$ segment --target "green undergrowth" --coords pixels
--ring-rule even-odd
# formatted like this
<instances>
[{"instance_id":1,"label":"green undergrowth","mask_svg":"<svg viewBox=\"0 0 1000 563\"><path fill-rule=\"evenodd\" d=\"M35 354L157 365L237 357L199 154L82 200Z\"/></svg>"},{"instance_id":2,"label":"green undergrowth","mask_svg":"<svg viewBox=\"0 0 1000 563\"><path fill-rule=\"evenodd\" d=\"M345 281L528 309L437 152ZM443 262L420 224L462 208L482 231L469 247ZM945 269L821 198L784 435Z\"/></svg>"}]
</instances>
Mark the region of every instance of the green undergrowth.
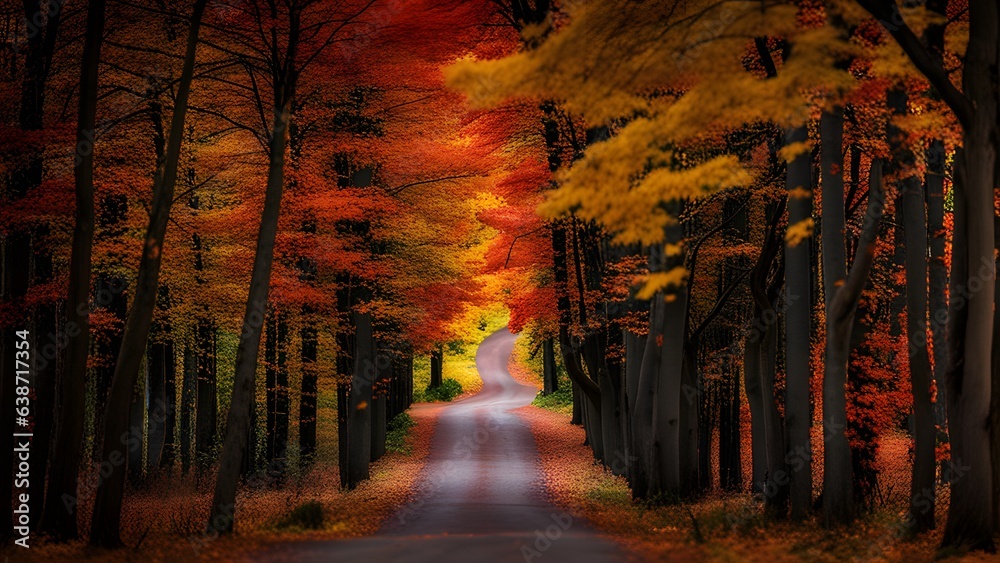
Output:
<instances>
[{"instance_id":1,"label":"green undergrowth","mask_svg":"<svg viewBox=\"0 0 1000 563\"><path fill-rule=\"evenodd\" d=\"M402 412L393 418L387 425L386 442L386 451L390 453L397 453L405 455L409 455L412 451L412 445L406 441L410 431L410 429L417 424L407 412Z\"/></svg>"},{"instance_id":2,"label":"green undergrowth","mask_svg":"<svg viewBox=\"0 0 1000 563\"><path fill-rule=\"evenodd\" d=\"M419 393L419 397L416 399L420 402L447 402L462 394L463 390L463 386L456 380L451 378L445 378L440 386L426 389Z\"/></svg>"}]
</instances>

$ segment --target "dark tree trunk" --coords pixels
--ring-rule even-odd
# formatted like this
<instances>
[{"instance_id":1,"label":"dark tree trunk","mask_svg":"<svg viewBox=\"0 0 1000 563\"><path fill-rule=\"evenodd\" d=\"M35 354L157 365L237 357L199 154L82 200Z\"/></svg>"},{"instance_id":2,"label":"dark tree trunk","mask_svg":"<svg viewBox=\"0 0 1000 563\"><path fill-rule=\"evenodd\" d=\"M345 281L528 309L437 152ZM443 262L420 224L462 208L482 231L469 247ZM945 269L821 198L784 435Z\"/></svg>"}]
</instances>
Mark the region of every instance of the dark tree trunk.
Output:
<instances>
[{"instance_id":1,"label":"dark tree trunk","mask_svg":"<svg viewBox=\"0 0 1000 563\"><path fill-rule=\"evenodd\" d=\"M582 401L583 401L581 394L577 385L572 381L570 382L572 393L572 410L570 423L574 425L582 425L583 423Z\"/></svg>"},{"instance_id":2,"label":"dark tree trunk","mask_svg":"<svg viewBox=\"0 0 1000 563\"><path fill-rule=\"evenodd\" d=\"M821 122L822 180L823 207L822 212L823 264L827 318L826 364L823 387L824 467L823 501L826 526L850 523L854 517L851 454L845 430L847 425L845 388L849 357L850 335L856 302L845 302L845 310L834 310L833 304L847 277L847 260L845 246L845 218L843 169L843 118L840 108L823 114Z\"/></svg>"},{"instance_id":3,"label":"dark tree trunk","mask_svg":"<svg viewBox=\"0 0 1000 563\"><path fill-rule=\"evenodd\" d=\"M108 412L103 430L102 459L108 463L120 446L113 441L124 432L127 423L122 410L127 401L129 390L135 387L148 337L156 304L163 247L170 211L172 207L189 94L193 77L200 24L207 0L197 0L193 8L183 68L174 109L165 157L158 167L154 181L153 198L135 289L135 293L126 324L108 402ZM103 476L97 488L91 537L91 544L109 547L121 545L119 526L125 475L119 470L112 468L109 475ZM162 448L162 437L155 445ZM161 387L153 391L163 394ZM160 452L150 452L158 456Z\"/></svg>"},{"instance_id":4,"label":"dark tree trunk","mask_svg":"<svg viewBox=\"0 0 1000 563\"><path fill-rule=\"evenodd\" d=\"M558 391L558 375L554 349L554 345L552 337L543 341L543 395L547 395Z\"/></svg>"},{"instance_id":5,"label":"dark tree trunk","mask_svg":"<svg viewBox=\"0 0 1000 563\"><path fill-rule=\"evenodd\" d=\"M310 463L314 457L316 449L317 394L318 390L318 371L316 366L318 349L318 332L313 320L306 318L300 333L302 345L301 355L302 367L302 381L300 399L299 444L300 459L305 463Z\"/></svg>"},{"instance_id":6,"label":"dark tree trunk","mask_svg":"<svg viewBox=\"0 0 1000 563\"><path fill-rule=\"evenodd\" d=\"M265 456L270 474L283 475L287 450L289 419L289 391L287 362L288 330L286 318L275 310L269 315L265 341L266 412L266 439ZM300 436L309 429L300 423ZM303 377L303 389L308 387L307 377Z\"/></svg>"},{"instance_id":7,"label":"dark tree trunk","mask_svg":"<svg viewBox=\"0 0 1000 563\"><path fill-rule=\"evenodd\" d=\"M930 257L929 292L930 323L932 335L934 367L934 379L937 395L934 405L935 423L943 432L946 427L946 391L945 376L948 350L946 330L948 315L947 287L948 275L945 252L946 231L944 225L944 166L945 150L943 141L936 140L932 142L927 155L927 173L925 179L926 186L928 233Z\"/></svg>"},{"instance_id":8,"label":"dark tree trunk","mask_svg":"<svg viewBox=\"0 0 1000 563\"><path fill-rule=\"evenodd\" d=\"M389 380L388 376L391 366L387 366L385 370L378 364L378 354L374 359L374 380L371 405L371 412L370 461L375 462L385 454L386 445L387 399ZM379 351L379 347L376 343L375 351Z\"/></svg>"},{"instance_id":9,"label":"dark tree trunk","mask_svg":"<svg viewBox=\"0 0 1000 563\"><path fill-rule=\"evenodd\" d=\"M906 328L913 407L914 433L914 459L912 467L909 514L909 533L917 534L934 528L936 433L931 393L932 374L927 342L927 298L928 294L927 225L924 204L925 200L920 178L912 173L915 162L914 154L905 144L904 133L891 124L888 130L890 146L900 172L907 174L900 182L897 206L903 229L904 241L898 245L904 247L906 286L905 292L906 308ZM894 90L889 93L889 104L895 115L907 114L907 96L904 90Z\"/></svg>"},{"instance_id":10,"label":"dark tree trunk","mask_svg":"<svg viewBox=\"0 0 1000 563\"><path fill-rule=\"evenodd\" d=\"M161 343L155 342L149 345L147 356L147 388L146 399L148 412L146 432L147 438L147 466L151 468L158 468L163 450L165 438L164 420L153 415L159 409L164 409L166 405L165 373L167 360L165 345Z\"/></svg>"},{"instance_id":11,"label":"dark tree trunk","mask_svg":"<svg viewBox=\"0 0 1000 563\"><path fill-rule=\"evenodd\" d=\"M143 466L145 402L145 386L143 381L139 381L132 391L126 412L127 416L127 434L128 438L124 444L118 442L119 447L125 447L126 451L128 478L131 483L137 485L141 482L143 475ZM124 477L124 472L120 466L117 472ZM92 536L93 530L96 526L92 526Z\"/></svg>"},{"instance_id":12,"label":"dark tree trunk","mask_svg":"<svg viewBox=\"0 0 1000 563\"><path fill-rule=\"evenodd\" d=\"M160 460L160 467L170 469L173 465L175 457L176 400L176 358L174 340L168 339L163 342L164 352L164 379L165 403L163 407L164 411L164 437L163 448Z\"/></svg>"},{"instance_id":13,"label":"dark tree trunk","mask_svg":"<svg viewBox=\"0 0 1000 563\"><path fill-rule=\"evenodd\" d=\"M218 403L217 398L216 363L216 330L213 322L207 319L200 319L196 328L195 344L197 367L195 431L195 449L196 463L199 474L211 467L214 456L212 454L216 440Z\"/></svg>"},{"instance_id":14,"label":"dark tree trunk","mask_svg":"<svg viewBox=\"0 0 1000 563\"><path fill-rule=\"evenodd\" d=\"M237 355L231 406L227 419L226 431L208 527L222 534L231 533L235 522L235 501L240 465L249 436L250 417L255 398L255 373L263 321L270 285L270 277L284 182L284 168L288 125L296 78L289 68L285 70L292 74L284 76L275 85L274 123L270 132L268 181L249 291ZM291 33L285 56L287 61L295 61L297 33ZM299 13L292 9L292 30L297 29Z\"/></svg>"},{"instance_id":15,"label":"dark tree trunk","mask_svg":"<svg viewBox=\"0 0 1000 563\"><path fill-rule=\"evenodd\" d=\"M995 269L991 249L986 257L984 234L986 228L983 208L991 215L991 232L993 207L985 201L987 195L992 198L992 166L995 155L989 147L986 131L977 125L966 136L965 149L956 154L955 160L953 249L967 248L967 252L953 252L948 326L949 362L946 374L947 408L952 461L943 478L951 484L951 498L942 546L991 551L995 549L992 537L993 523L992 466L989 425L991 393L985 392L991 385L993 309L986 304L993 301ZM966 62L966 72L987 72L982 67ZM983 49L970 40L969 53ZM979 51L975 56L981 65L983 56Z\"/></svg>"},{"instance_id":16,"label":"dark tree trunk","mask_svg":"<svg viewBox=\"0 0 1000 563\"><path fill-rule=\"evenodd\" d=\"M352 313L355 336L354 368L350 387L348 419L347 424L348 488L353 488L362 481L369 478L369 463L371 458L372 390L375 375L374 344L371 318L369 314Z\"/></svg>"},{"instance_id":17,"label":"dark tree trunk","mask_svg":"<svg viewBox=\"0 0 1000 563\"><path fill-rule=\"evenodd\" d=\"M124 291L128 283L123 277L99 275L96 281L95 302L106 302L104 311L112 317L113 324L102 339L94 345L99 363L92 371L94 384L93 442L91 456L94 462L100 463L103 439L102 431L107 410L107 401L113 379L115 360L121 349L123 330L127 315L127 296ZM105 213L113 207L118 209L111 213L119 217L118 223L124 220L126 211L125 201L117 198L106 198L105 203ZM122 234L122 229L109 229L105 231L112 231L118 235ZM102 297L110 295L110 301Z\"/></svg>"},{"instance_id":18,"label":"dark tree trunk","mask_svg":"<svg viewBox=\"0 0 1000 563\"><path fill-rule=\"evenodd\" d=\"M430 381L428 389L432 389L442 385L443 379L443 351L441 346L439 345L431 352L430 359Z\"/></svg>"},{"instance_id":19,"label":"dark tree trunk","mask_svg":"<svg viewBox=\"0 0 1000 563\"><path fill-rule=\"evenodd\" d=\"M811 348L812 280L812 261L809 240L803 240L794 245L789 242L785 243L785 266L786 278L784 302L785 311L786 365L785 418L787 445L786 459L789 465L791 518L796 521L803 521L812 510L812 494L810 386L811 371L810 362ZM787 167L786 186L789 195L788 206L788 226L812 220L812 195L810 153L806 152L794 159ZM788 130L785 144L808 141L806 126Z\"/></svg>"},{"instance_id":20,"label":"dark tree trunk","mask_svg":"<svg viewBox=\"0 0 1000 563\"><path fill-rule=\"evenodd\" d=\"M763 493L768 471L767 448L764 413L765 404L761 381L761 350L762 346L760 334L751 322L749 334L744 343L744 385L750 411L751 423L752 493ZM755 314L754 322L759 318Z\"/></svg>"},{"instance_id":21,"label":"dark tree trunk","mask_svg":"<svg viewBox=\"0 0 1000 563\"><path fill-rule=\"evenodd\" d=\"M182 473L186 475L190 469L191 463L192 421L196 399L196 389L198 372L197 365L197 356L190 343L187 343L184 350L184 364L181 397L179 432L180 445L179 449L182 467Z\"/></svg>"},{"instance_id":22,"label":"dark tree trunk","mask_svg":"<svg viewBox=\"0 0 1000 563\"><path fill-rule=\"evenodd\" d=\"M720 487L726 491L740 491L743 486L742 476L741 427L740 417L741 411L741 402L738 371L734 370L735 364L730 364L724 375L726 379L721 382L721 389L719 395L719 473ZM731 338L735 339L734 331L729 330Z\"/></svg>"},{"instance_id":23,"label":"dark tree trunk","mask_svg":"<svg viewBox=\"0 0 1000 563\"><path fill-rule=\"evenodd\" d=\"M76 155L78 160L74 170L76 201L75 221L69 270L66 331L69 338L65 351L64 374L61 386L60 413L50 477L47 484L46 499L42 530L54 538L74 540L77 536L77 489L85 414L85 388L89 341L89 305L94 217L93 172L94 168L93 143L96 121L97 87L101 47L103 42L105 18L105 0L93 0L87 4L87 19L80 79Z\"/></svg>"},{"instance_id":24,"label":"dark tree trunk","mask_svg":"<svg viewBox=\"0 0 1000 563\"><path fill-rule=\"evenodd\" d=\"M838 109L823 114L821 122L823 190L823 264L827 319L827 339L823 394L823 413L825 445L824 458L824 517L827 526L851 523L854 517L854 498L850 447L846 434L846 388L852 329L859 300L872 266L876 239L884 208L884 194L882 188L882 163L874 160L870 172L868 202L853 263L848 271L845 242L845 218L842 145L843 119Z\"/></svg>"}]
</instances>

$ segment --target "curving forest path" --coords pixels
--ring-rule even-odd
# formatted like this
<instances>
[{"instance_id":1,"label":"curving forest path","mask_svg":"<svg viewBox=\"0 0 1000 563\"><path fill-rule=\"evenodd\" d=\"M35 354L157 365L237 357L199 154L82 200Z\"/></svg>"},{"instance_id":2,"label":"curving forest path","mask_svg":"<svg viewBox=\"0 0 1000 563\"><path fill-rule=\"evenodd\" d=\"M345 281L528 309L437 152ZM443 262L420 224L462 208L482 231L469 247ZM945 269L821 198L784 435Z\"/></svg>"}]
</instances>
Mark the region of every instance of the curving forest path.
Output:
<instances>
[{"instance_id":1,"label":"curving forest path","mask_svg":"<svg viewBox=\"0 0 1000 563\"><path fill-rule=\"evenodd\" d=\"M516 337L505 328L487 337L477 350L476 365L485 385L478 394L445 406L439 416L427 461L416 485L417 497L390 517L376 536L356 540L292 543L269 552L265 561L491 562L496 561L591 562L616 561L627 559L614 543L598 535L590 526L547 502L534 436L527 422L511 410L530 404L537 390L517 383L506 368Z\"/></svg>"}]
</instances>

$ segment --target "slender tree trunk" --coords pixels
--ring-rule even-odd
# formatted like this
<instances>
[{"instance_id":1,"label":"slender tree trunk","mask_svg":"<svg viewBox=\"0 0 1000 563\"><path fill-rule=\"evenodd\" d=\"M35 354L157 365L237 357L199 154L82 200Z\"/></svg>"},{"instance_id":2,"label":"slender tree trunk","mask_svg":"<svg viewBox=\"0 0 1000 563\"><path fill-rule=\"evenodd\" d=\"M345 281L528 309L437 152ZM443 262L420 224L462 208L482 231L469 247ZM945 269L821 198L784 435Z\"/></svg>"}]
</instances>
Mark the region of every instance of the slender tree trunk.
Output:
<instances>
[{"instance_id":1,"label":"slender tree trunk","mask_svg":"<svg viewBox=\"0 0 1000 563\"><path fill-rule=\"evenodd\" d=\"M724 373L726 379L722 382L723 390L720 394L719 409L720 414L719 427L719 475L720 487L725 491L741 491L743 486L742 474L741 409L741 402L738 371L734 369L737 365L730 361ZM735 331L729 330L731 337L735 340Z\"/></svg>"},{"instance_id":2,"label":"slender tree trunk","mask_svg":"<svg viewBox=\"0 0 1000 563\"><path fill-rule=\"evenodd\" d=\"M181 401L179 431L180 445L180 453L182 468L182 474L186 475L190 469L191 463L192 421L195 402L197 374L197 357L190 343L186 343L184 351L184 365L182 379Z\"/></svg>"},{"instance_id":3,"label":"slender tree trunk","mask_svg":"<svg viewBox=\"0 0 1000 563\"><path fill-rule=\"evenodd\" d=\"M270 277L283 188L287 128L294 84L285 83L283 92L274 96L282 102L275 106L275 118L271 134L269 175L249 292L237 354L232 400L227 420L226 431L208 528L222 534L232 533L235 522L235 499L240 466L249 435L250 415L254 404L255 386L255 372L264 313L268 297ZM288 47L287 60L294 61L294 42Z\"/></svg>"},{"instance_id":4,"label":"slender tree trunk","mask_svg":"<svg viewBox=\"0 0 1000 563\"><path fill-rule=\"evenodd\" d=\"M165 435L164 420L159 420L153 414L156 410L166 405L166 354L165 345L161 343L151 343L148 348L147 359L147 391L146 398L147 408L150 415L147 419L147 426L146 433L148 442L147 467L152 468L158 468L164 447Z\"/></svg>"},{"instance_id":5,"label":"slender tree trunk","mask_svg":"<svg viewBox=\"0 0 1000 563\"><path fill-rule=\"evenodd\" d=\"M197 377L196 386L195 445L196 463L199 475L210 467L213 458L212 453L216 440L218 402L217 397L216 364L216 329L212 321L202 317L197 324L195 341Z\"/></svg>"},{"instance_id":6,"label":"slender tree trunk","mask_svg":"<svg viewBox=\"0 0 1000 563\"><path fill-rule=\"evenodd\" d=\"M289 396L287 363L288 329L286 318L276 311L272 311L268 319L265 341L266 435L265 456L269 473L280 477L284 474L287 451L289 420ZM303 388L308 386L307 377L303 377ZM300 424L300 435L308 429Z\"/></svg>"},{"instance_id":7,"label":"slender tree trunk","mask_svg":"<svg viewBox=\"0 0 1000 563\"><path fill-rule=\"evenodd\" d=\"M94 344L94 350L97 355L98 364L92 371L94 386L93 425L93 441L91 455L94 462L100 462L103 436L102 431L107 410L107 402L113 378L115 362L122 343L122 334L128 311L128 297L124 290L127 286L127 281L121 276L98 275L95 284L95 302L105 303L104 312L114 320L102 339ZM120 236L123 232L120 224L124 219L126 211L124 200L109 197L104 200L106 214L110 208L117 208L111 213L118 216L117 226L113 229L104 229L104 234L111 236ZM104 295L110 295L110 300L103 299ZM96 299L100 295L102 299Z\"/></svg>"},{"instance_id":8,"label":"slender tree trunk","mask_svg":"<svg viewBox=\"0 0 1000 563\"><path fill-rule=\"evenodd\" d=\"M657 341L651 343L659 348L655 404L653 414L653 440L654 462L658 467L660 489L658 493L669 499L682 494L681 442L684 347L686 339L689 288L686 281L681 287L670 288L664 297L662 322ZM667 244L679 244L683 238L683 226L677 221L665 228ZM683 264L685 258L683 254L675 257L665 256L663 262L663 271L669 271ZM678 217L683 205L676 202L669 205L669 212Z\"/></svg>"},{"instance_id":9,"label":"slender tree trunk","mask_svg":"<svg viewBox=\"0 0 1000 563\"><path fill-rule=\"evenodd\" d=\"M164 372L165 410L163 423L164 427L164 437L163 448L160 460L160 467L170 469L173 465L175 457L176 402L176 358L174 341L170 338L163 343L164 351Z\"/></svg>"},{"instance_id":10,"label":"slender tree trunk","mask_svg":"<svg viewBox=\"0 0 1000 563\"><path fill-rule=\"evenodd\" d=\"M912 467L909 514L910 533L917 534L934 528L936 433L931 393L932 374L927 342L927 297L928 293L927 226L924 204L924 195L919 177L915 175L913 153L905 146L902 132L896 126L889 126L889 142L903 177L899 187L900 194L897 205L903 228L906 287L906 327L913 406L914 430L914 459ZM897 115L905 115L907 111L906 91L894 90L888 94L890 106Z\"/></svg>"},{"instance_id":11,"label":"slender tree trunk","mask_svg":"<svg viewBox=\"0 0 1000 563\"><path fill-rule=\"evenodd\" d=\"M841 173L843 161L842 144L843 121L839 110L824 113L821 123L823 188L823 263L827 318L827 349L823 388L824 460L824 516L827 527L850 523L854 517L854 498L850 447L846 435L846 386L852 329L859 300L874 261L875 243L884 208L884 193L882 187L882 163L873 160L869 178L869 198L853 263L848 272L846 259L844 191Z\"/></svg>"},{"instance_id":12,"label":"slender tree trunk","mask_svg":"<svg viewBox=\"0 0 1000 563\"><path fill-rule=\"evenodd\" d=\"M438 345L432 351L430 357L430 383L428 389L432 389L441 386L443 381L443 351L442 346Z\"/></svg>"},{"instance_id":13,"label":"slender tree trunk","mask_svg":"<svg viewBox=\"0 0 1000 563\"><path fill-rule=\"evenodd\" d=\"M132 391L127 409L127 431L122 435L128 437L124 440L119 442L120 446L126 450L126 457L127 462L125 468L119 468L119 473L124 475L127 468L129 482L137 486L141 483L143 475L144 432L145 404L145 381L139 381ZM121 457L115 457L120 461Z\"/></svg>"},{"instance_id":14,"label":"slender tree trunk","mask_svg":"<svg viewBox=\"0 0 1000 563\"><path fill-rule=\"evenodd\" d=\"M944 166L945 150L943 141L935 139L927 153L928 171L925 177L930 258L929 305L933 348L934 368L933 374L937 396L934 406L935 422L942 431L946 428L946 393L945 374L947 366L947 337L946 330L948 315L947 287L948 275L945 253L944 200Z\"/></svg>"},{"instance_id":15,"label":"slender tree trunk","mask_svg":"<svg viewBox=\"0 0 1000 563\"><path fill-rule=\"evenodd\" d=\"M318 343L318 332L315 325L311 320L306 320L300 333L302 345L302 380L300 402L299 446L301 460L310 464L316 452L316 434L318 379L317 359Z\"/></svg>"},{"instance_id":16,"label":"slender tree trunk","mask_svg":"<svg viewBox=\"0 0 1000 563\"><path fill-rule=\"evenodd\" d=\"M810 295L813 282L809 240L785 242L785 267L786 277L784 303L785 308L786 366L785 421L787 444L786 458L789 462L791 518L796 521L804 520L812 510L812 495L810 387L811 324L812 302ZM810 153L804 152L787 165L786 188L789 194L788 207L788 226L812 220L812 195ZM788 131L786 135L786 145L808 141L808 133L805 125Z\"/></svg>"},{"instance_id":17,"label":"slender tree trunk","mask_svg":"<svg viewBox=\"0 0 1000 563\"><path fill-rule=\"evenodd\" d=\"M849 303L847 312L834 309L835 296L846 281L847 269L845 242L845 219L842 140L843 136L843 119L840 107L823 114L821 121L823 207L822 212L823 264L826 304L827 326L826 362L823 387L824 465L823 497L825 522L828 526L849 523L854 517L850 448L846 435L846 399L845 388L850 348L850 337L855 303Z\"/></svg>"},{"instance_id":18,"label":"slender tree trunk","mask_svg":"<svg viewBox=\"0 0 1000 563\"><path fill-rule=\"evenodd\" d=\"M151 211L132 304L126 324L108 402L108 412L103 430L102 459L112 467L110 474L102 477L97 489L90 540L93 545L112 547L120 545L120 515L125 476L111 461L122 445L115 440L126 430L127 422L122 409L127 402L129 391L135 387L142 361L142 353L146 346L156 302L165 235L173 200L188 101L194 70L200 24L207 0L196 0L191 18L183 69L173 114L165 161L161 164L156 176ZM155 392L162 393L162 388L156 388ZM162 442L153 445L162 447Z\"/></svg>"},{"instance_id":19,"label":"slender tree trunk","mask_svg":"<svg viewBox=\"0 0 1000 563\"><path fill-rule=\"evenodd\" d=\"M558 376L555 356L553 339L548 337L543 343L543 395L547 395L558 391Z\"/></svg>"},{"instance_id":20,"label":"slender tree trunk","mask_svg":"<svg viewBox=\"0 0 1000 563\"><path fill-rule=\"evenodd\" d=\"M762 346L760 333L753 326L744 344L744 385L750 411L751 427L752 485L751 490L755 493L763 493L768 471L767 448L764 413L765 404L761 381L761 350ZM759 317L755 313L754 320Z\"/></svg>"},{"instance_id":21,"label":"slender tree trunk","mask_svg":"<svg viewBox=\"0 0 1000 563\"><path fill-rule=\"evenodd\" d=\"M348 433L349 439L347 452L349 463L348 488L353 488L362 481L369 478L369 464L371 456L372 394L375 373L374 346L371 316L365 313L352 313L355 336L354 368L350 387L348 421Z\"/></svg>"},{"instance_id":22,"label":"slender tree trunk","mask_svg":"<svg viewBox=\"0 0 1000 563\"><path fill-rule=\"evenodd\" d=\"M57 539L76 539L77 488L85 413L85 388L89 341L89 303L94 215L93 172L94 167L93 142L95 132L98 74L105 19L105 0L94 0L88 3L83 60L80 79L75 175L76 209L69 272L66 331L69 341L65 351L64 375L61 387L60 413L50 477L47 485L46 502L42 530Z\"/></svg>"},{"instance_id":23,"label":"slender tree trunk","mask_svg":"<svg viewBox=\"0 0 1000 563\"><path fill-rule=\"evenodd\" d=\"M380 346L376 343L374 348L375 353L373 359L374 379L371 406L371 434L370 461L375 462L385 454L386 440L386 430L387 416L386 407L389 378L389 369L381 369L378 362Z\"/></svg>"}]
</instances>

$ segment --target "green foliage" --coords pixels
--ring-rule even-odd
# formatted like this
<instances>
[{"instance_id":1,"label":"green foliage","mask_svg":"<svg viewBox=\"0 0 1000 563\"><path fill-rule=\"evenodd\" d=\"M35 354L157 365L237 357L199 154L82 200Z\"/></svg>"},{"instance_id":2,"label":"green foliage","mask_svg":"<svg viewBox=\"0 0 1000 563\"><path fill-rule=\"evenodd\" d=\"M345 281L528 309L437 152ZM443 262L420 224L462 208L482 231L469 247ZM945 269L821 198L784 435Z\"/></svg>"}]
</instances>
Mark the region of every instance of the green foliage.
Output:
<instances>
[{"instance_id":1,"label":"green foliage","mask_svg":"<svg viewBox=\"0 0 1000 563\"><path fill-rule=\"evenodd\" d=\"M462 393L463 389L461 384L454 379L445 378L440 386L426 389L422 395L422 400L426 402L446 402L451 401L456 397Z\"/></svg>"},{"instance_id":2,"label":"green foliage","mask_svg":"<svg viewBox=\"0 0 1000 563\"><path fill-rule=\"evenodd\" d=\"M543 395L541 392L537 395L532 404L536 406L557 412L568 414L572 413L573 398L571 385L568 379L564 381L560 378L560 386L558 390L548 395Z\"/></svg>"},{"instance_id":3,"label":"green foliage","mask_svg":"<svg viewBox=\"0 0 1000 563\"><path fill-rule=\"evenodd\" d=\"M397 453L405 455L409 455L412 450L411 445L407 443L406 439L409 434L409 430L416 425L415 421L410 417L408 413L404 412L399 414L388 423L386 437L386 451L390 453Z\"/></svg>"},{"instance_id":4,"label":"green foliage","mask_svg":"<svg viewBox=\"0 0 1000 563\"><path fill-rule=\"evenodd\" d=\"M276 527L280 529L317 530L323 528L325 519L325 513L322 505L319 501L313 500L302 504L293 509L289 514L279 521Z\"/></svg>"}]
</instances>

